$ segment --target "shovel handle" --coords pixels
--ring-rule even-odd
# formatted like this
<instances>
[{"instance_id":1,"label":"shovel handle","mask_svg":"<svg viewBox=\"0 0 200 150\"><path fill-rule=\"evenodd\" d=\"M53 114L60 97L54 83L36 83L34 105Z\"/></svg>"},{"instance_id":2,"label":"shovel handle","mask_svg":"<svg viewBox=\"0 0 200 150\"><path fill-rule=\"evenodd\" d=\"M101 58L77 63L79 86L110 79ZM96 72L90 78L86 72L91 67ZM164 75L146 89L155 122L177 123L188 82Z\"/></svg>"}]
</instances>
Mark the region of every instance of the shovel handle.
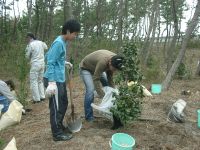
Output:
<instances>
[{"instance_id":1,"label":"shovel handle","mask_svg":"<svg viewBox=\"0 0 200 150\"><path fill-rule=\"evenodd\" d=\"M68 80L68 85L70 97L71 107L72 113L74 113L74 106L73 102L72 89L72 78L73 68L70 68L68 73L68 71L67 70Z\"/></svg>"}]
</instances>

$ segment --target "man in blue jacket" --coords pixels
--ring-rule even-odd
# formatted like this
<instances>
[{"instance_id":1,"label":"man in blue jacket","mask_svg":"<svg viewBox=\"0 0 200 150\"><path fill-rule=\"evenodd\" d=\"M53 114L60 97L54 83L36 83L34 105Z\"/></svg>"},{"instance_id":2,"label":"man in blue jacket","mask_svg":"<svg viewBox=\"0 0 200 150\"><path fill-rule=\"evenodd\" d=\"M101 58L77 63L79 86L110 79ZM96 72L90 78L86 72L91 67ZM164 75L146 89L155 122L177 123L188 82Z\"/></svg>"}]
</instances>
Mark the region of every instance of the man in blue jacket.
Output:
<instances>
[{"instance_id":1,"label":"man in blue jacket","mask_svg":"<svg viewBox=\"0 0 200 150\"><path fill-rule=\"evenodd\" d=\"M76 37L80 31L80 25L76 20L72 19L70 20L69 20L63 25L62 30L62 35L58 36L54 41L51 46L46 55L46 59L47 63L46 67L46 71L44 75L44 83L46 88L47 86L46 93L46 94L49 98L50 120L51 128L54 142L55 141L64 141L68 140L72 138L72 134L70 133L65 133L64 130L63 122L64 116L66 112L68 104L68 102L65 78L65 65L67 50L68 43Z\"/></svg>"}]
</instances>

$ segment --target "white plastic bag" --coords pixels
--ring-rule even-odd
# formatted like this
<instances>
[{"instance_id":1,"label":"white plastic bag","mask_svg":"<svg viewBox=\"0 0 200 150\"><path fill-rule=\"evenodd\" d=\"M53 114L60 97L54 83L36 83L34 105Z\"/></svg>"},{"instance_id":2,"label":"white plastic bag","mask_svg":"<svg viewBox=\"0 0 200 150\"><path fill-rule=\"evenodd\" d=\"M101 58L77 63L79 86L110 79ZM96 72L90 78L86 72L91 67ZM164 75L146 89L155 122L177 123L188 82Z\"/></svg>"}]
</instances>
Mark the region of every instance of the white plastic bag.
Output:
<instances>
[{"instance_id":1,"label":"white plastic bag","mask_svg":"<svg viewBox=\"0 0 200 150\"><path fill-rule=\"evenodd\" d=\"M16 145L16 141L14 137L12 139L4 149L5 150L17 150Z\"/></svg>"},{"instance_id":2,"label":"white plastic bag","mask_svg":"<svg viewBox=\"0 0 200 150\"><path fill-rule=\"evenodd\" d=\"M105 92L105 96L103 97L102 102L98 105L97 105L93 103L91 105L94 109L98 110L99 113L105 117L112 121L113 119L111 111L110 113L110 108L113 107L113 102L115 101L115 97L113 97L114 92L117 96L119 93L118 89L115 89L111 87L105 86L107 87L103 87L103 91Z\"/></svg>"},{"instance_id":3,"label":"white plastic bag","mask_svg":"<svg viewBox=\"0 0 200 150\"><path fill-rule=\"evenodd\" d=\"M15 124L20 122L22 113L22 109L23 107L21 103L16 100L14 100L14 102L13 100L9 106L8 110L1 116L0 121L0 131L7 127Z\"/></svg>"}]
</instances>

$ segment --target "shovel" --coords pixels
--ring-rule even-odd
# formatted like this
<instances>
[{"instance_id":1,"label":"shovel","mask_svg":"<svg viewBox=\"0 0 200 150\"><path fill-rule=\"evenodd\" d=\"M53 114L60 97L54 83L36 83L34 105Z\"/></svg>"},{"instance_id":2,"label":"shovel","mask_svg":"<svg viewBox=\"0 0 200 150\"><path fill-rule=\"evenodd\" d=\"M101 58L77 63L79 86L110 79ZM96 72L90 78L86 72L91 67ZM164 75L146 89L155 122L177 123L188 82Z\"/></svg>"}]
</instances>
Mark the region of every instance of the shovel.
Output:
<instances>
[{"instance_id":1,"label":"shovel","mask_svg":"<svg viewBox=\"0 0 200 150\"><path fill-rule=\"evenodd\" d=\"M68 78L69 76L68 80L68 84L70 96L71 109L71 113L69 117L68 115L67 118L66 122L69 130L73 133L80 131L80 130L82 127L82 122L81 117L78 116L74 111L73 97L72 94L72 72L73 70L71 69L73 68L69 69Z\"/></svg>"}]
</instances>

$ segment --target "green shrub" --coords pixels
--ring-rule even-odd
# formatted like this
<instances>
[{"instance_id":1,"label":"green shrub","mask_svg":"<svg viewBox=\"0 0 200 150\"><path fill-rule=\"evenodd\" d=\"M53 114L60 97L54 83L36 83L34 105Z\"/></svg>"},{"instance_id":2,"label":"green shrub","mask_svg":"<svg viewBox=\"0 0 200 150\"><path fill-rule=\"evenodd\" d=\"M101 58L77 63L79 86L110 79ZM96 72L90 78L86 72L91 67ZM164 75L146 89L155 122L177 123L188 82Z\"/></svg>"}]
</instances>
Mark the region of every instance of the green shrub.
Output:
<instances>
[{"instance_id":1,"label":"green shrub","mask_svg":"<svg viewBox=\"0 0 200 150\"><path fill-rule=\"evenodd\" d=\"M25 51L23 50L21 50L20 57L18 61L17 68L18 68L17 73L17 78L19 81L20 82L18 90L19 90L18 92L18 96L17 94L19 102L21 102L23 106L27 105L27 101L26 100L28 96L28 94L29 88L27 84L27 79L29 78L26 78L30 75L28 74L29 72L29 68L27 64L28 64L28 63L25 57Z\"/></svg>"},{"instance_id":2,"label":"green shrub","mask_svg":"<svg viewBox=\"0 0 200 150\"><path fill-rule=\"evenodd\" d=\"M180 63L180 64L176 72L176 77L179 79L191 79L192 75L192 71L188 69L187 68L185 64L184 63Z\"/></svg>"},{"instance_id":3,"label":"green shrub","mask_svg":"<svg viewBox=\"0 0 200 150\"><path fill-rule=\"evenodd\" d=\"M158 58L151 56L150 56L147 61L147 63L145 67L143 69L144 78L148 81L160 82L162 80L163 76L162 72L161 71L160 64L160 60Z\"/></svg>"},{"instance_id":4,"label":"green shrub","mask_svg":"<svg viewBox=\"0 0 200 150\"><path fill-rule=\"evenodd\" d=\"M188 48L200 48L200 43L198 39L192 39L188 42L187 47Z\"/></svg>"},{"instance_id":5,"label":"green shrub","mask_svg":"<svg viewBox=\"0 0 200 150\"><path fill-rule=\"evenodd\" d=\"M5 143L3 139L0 138L0 149L3 147L4 143Z\"/></svg>"},{"instance_id":6,"label":"green shrub","mask_svg":"<svg viewBox=\"0 0 200 150\"><path fill-rule=\"evenodd\" d=\"M124 68L116 79L116 83L119 85L119 95L115 95L116 99L114 103L114 107L111 108L111 112L123 122L124 124L129 123L135 120L140 116L141 112L141 108L143 93L142 88L139 83L142 79L142 76L139 71L139 66L138 68L139 62L137 53L137 49L134 43L126 43L123 47L122 51L125 59L124 64ZM131 81L136 84L129 85L127 84Z\"/></svg>"}]
</instances>

